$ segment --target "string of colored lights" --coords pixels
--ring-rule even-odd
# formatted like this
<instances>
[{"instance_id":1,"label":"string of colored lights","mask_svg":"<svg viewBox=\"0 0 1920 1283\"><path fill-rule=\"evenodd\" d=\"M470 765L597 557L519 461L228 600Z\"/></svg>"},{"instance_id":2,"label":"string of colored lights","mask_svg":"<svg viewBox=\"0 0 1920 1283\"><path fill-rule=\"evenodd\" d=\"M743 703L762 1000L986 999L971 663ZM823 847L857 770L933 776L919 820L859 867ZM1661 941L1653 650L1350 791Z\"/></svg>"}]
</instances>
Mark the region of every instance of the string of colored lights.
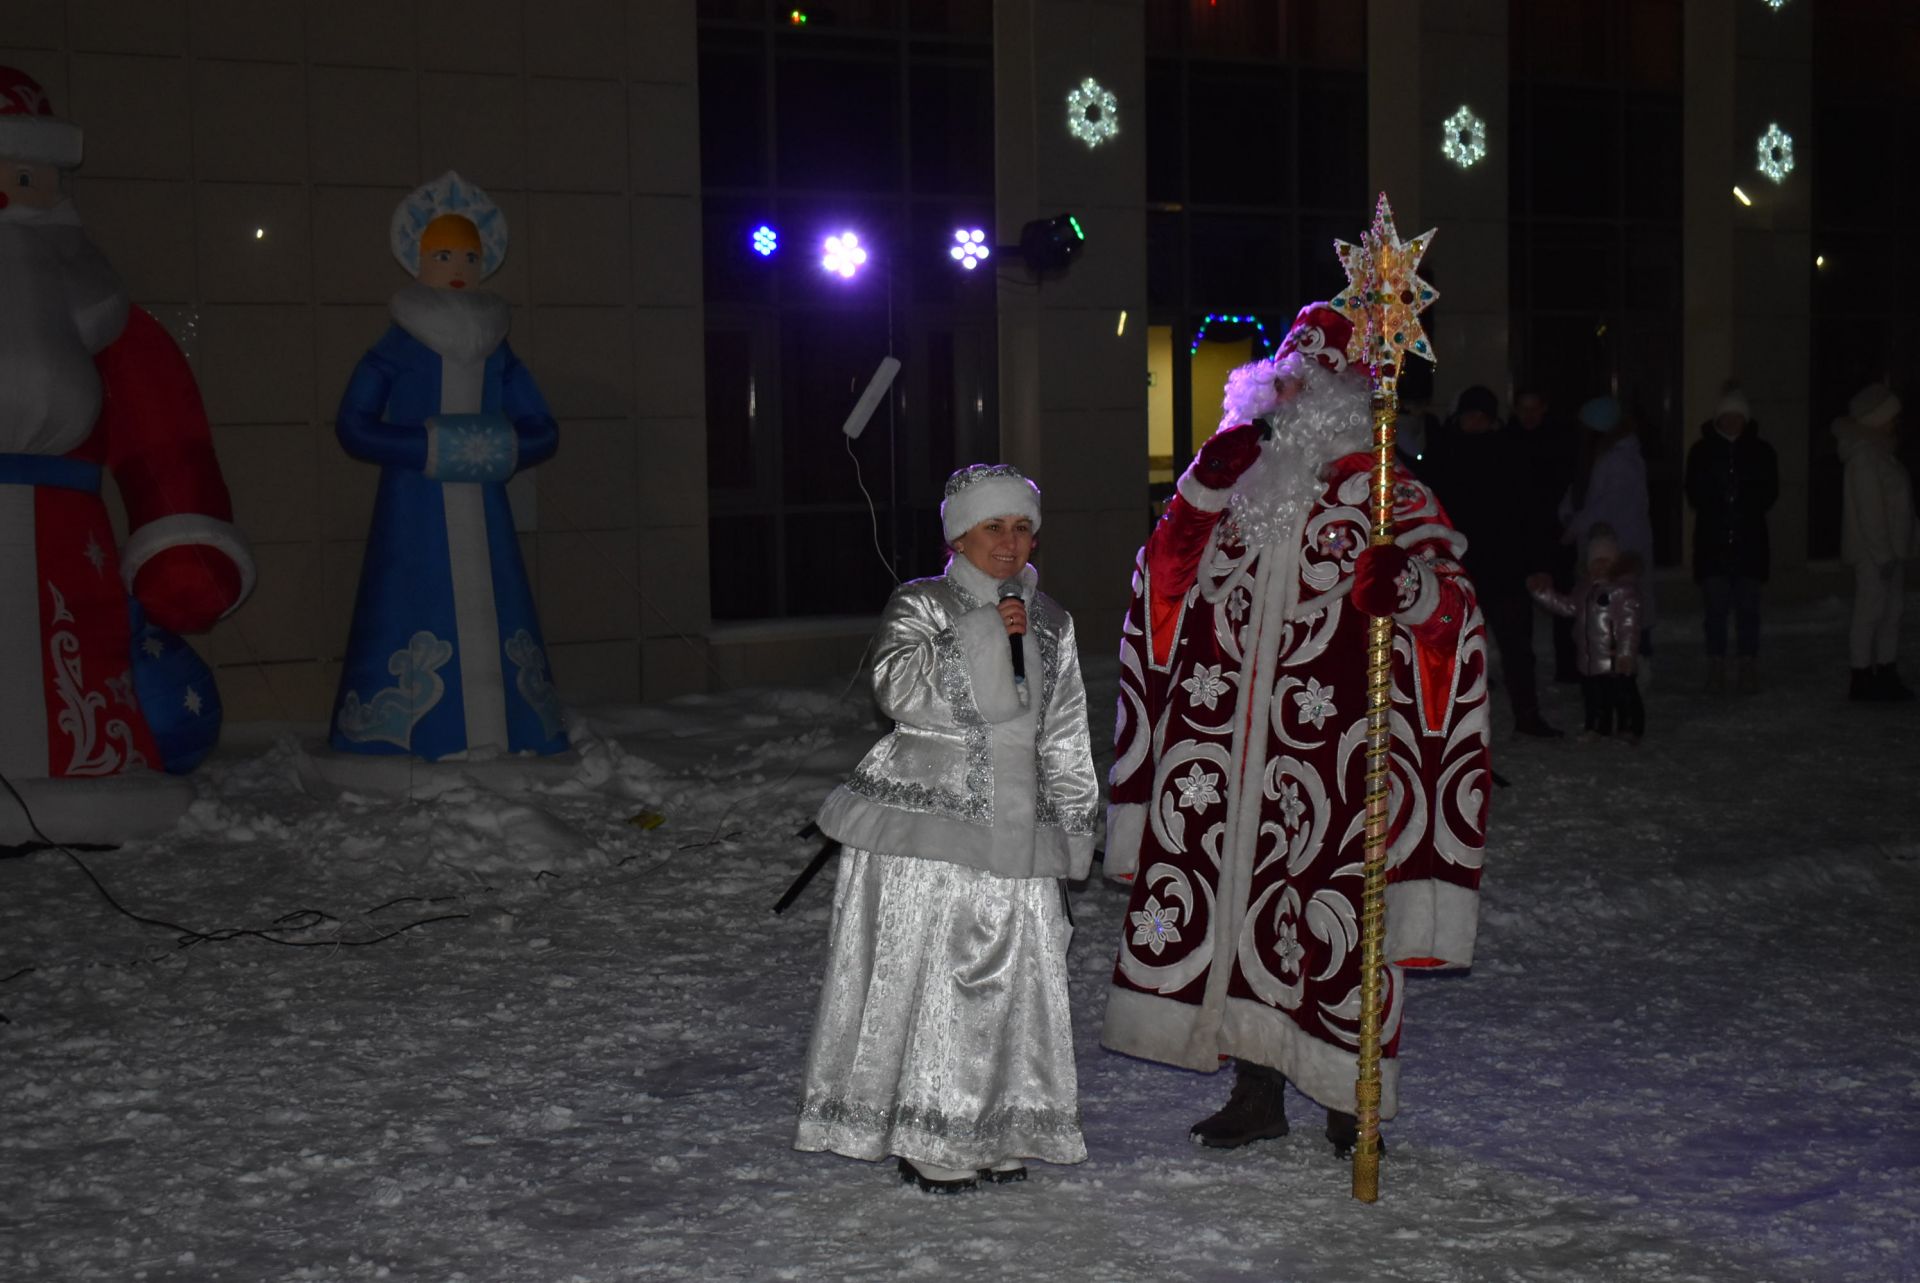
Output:
<instances>
[{"instance_id":1,"label":"string of colored lights","mask_svg":"<svg viewBox=\"0 0 1920 1283\"><path fill-rule=\"evenodd\" d=\"M1219 314L1208 313L1194 333L1190 349L1190 355L1197 353L1209 326L1217 322L1229 324L1249 324L1255 327L1255 337L1266 352L1273 351L1273 344L1262 321L1255 315Z\"/></svg>"}]
</instances>

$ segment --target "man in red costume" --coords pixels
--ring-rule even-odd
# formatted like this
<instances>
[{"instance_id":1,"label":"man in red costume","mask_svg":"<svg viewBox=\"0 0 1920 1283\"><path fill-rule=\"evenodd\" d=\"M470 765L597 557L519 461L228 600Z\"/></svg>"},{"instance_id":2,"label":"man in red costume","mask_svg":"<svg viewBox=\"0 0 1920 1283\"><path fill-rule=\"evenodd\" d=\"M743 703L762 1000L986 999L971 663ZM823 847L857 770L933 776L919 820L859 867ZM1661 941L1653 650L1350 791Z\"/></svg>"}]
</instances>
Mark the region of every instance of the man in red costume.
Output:
<instances>
[{"instance_id":1,"label":"man in red costume","mask_svg":"<svg viewBox=\"0 0 1920 1283\"><path fill-rule=\"evenodd\" d=\"M212 711L213 692L167 687L180 708L142 708L143 683L135 676L133 598L151 623L178 632L202 632L243 599L252 581L252 561L232 516L194 376L175 343L149 314L130 305L124 286L88 237L65 191L65 176L81 159L80 129L54 116L43 88L22 72L0 66L0 458L0 773L11 782L114 776L162 767L168 756L153 730ZM118 547L100 489L104 470L111 470L125 505L129 537ZM156 655L163 643L145 634L141 643Z\"/></svg>"},{"instance_id":2,"label":"man in red costume","mask_svg":"<svg viewBox=\"0 0 1920 1283\"><path fill-rule=\"evenodd\" d=\"M1235 371L1222 429L1204 444L1139 558L1121 652L1121 688L1106 849L1107 873L1133 883L1102 1038L1115 1051L1209 1072L1233 1056L1237 1075L1228 1106L1191 1129L1196 1141L1222 1149L1285 1134L1285 1081L1328 1109L1327 1135L1339 1154L1352 1150L1359 1016L1368 618L1394 618L1391 808L1381 1118L1395 1114L1404 966L1467 967L1472 957L1489 780L1484 634L1472 587L1458 565L1464 544L1428 490L1403 469L1396 472L1392 545L1371 548L1369 387L1366 373L1344 360L1350 324L1324 302L1303 308L1276 357Z\"/></svg>"}]
</instances>

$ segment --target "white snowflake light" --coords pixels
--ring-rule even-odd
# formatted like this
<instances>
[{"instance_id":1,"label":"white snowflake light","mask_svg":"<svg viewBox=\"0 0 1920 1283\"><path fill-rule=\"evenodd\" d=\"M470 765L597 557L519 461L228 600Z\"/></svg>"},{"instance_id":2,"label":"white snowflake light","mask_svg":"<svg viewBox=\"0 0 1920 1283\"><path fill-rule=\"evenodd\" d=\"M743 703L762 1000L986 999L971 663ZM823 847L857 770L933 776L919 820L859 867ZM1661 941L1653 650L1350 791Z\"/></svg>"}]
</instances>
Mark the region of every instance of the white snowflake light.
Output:
<instances>
[{"instance_id":1,"label":"white snowflake light","mask_svg":"<svg viewBox=\"0 0 1920 1283\"><path fill-rule=\"evenodd\" d=\"M950 256L968 270L972 270L991 256L991 248L985 242L985 233L979 229L957 229L954 233L955 245L950 248Z\"/></svg>"},{"instance_id":2,"label":"white snowflake light","mask_svg":"<svg viewBox=\"0 0 1920 1283\"><path fill-rule=\"evenodd\" d=\"M1117 97L1090 77L1068 95L1068 128L1073 137L1094 148L1117 135Z\"/></svg>"},{"instance_id":3,"label":"white snowflake light","mask_svg":"<svg viewBox=\"0 0 1920 1283\"><path fill-rule=\"evenodd\" d=\"M1775 123L1770 123L1766 131L1759 139L1757 145L1758 167L1761 172L1778 184L1794 169L1793 139Z\"/></svg>"},{"instance_id":4,"label":"white snowflake light","mask_svg":"<svg viewBox=\"0 0 1920 1283\"><path fill-rule=\"evenodd\" d=\"M850 230L839 235L827 238L821 263L824 268L850 280L869 257L867 252L859 243L857 235Z\"/></svg>"},{"instance_id":5,"label":"white snowflake light","mask_svg":"<svg viewBox=\"0 0 1920 1283\"><path fill-rule=\"evenodd\" d=\"M1443 122L1442 152L1445 157L1463 169L1469 169L1487 155L1486 123L1463 104Z\"/></svg>"},{"instance_id":6,"label":"white snowflake light","mask_svg":"<svg viewBox=\"0 0 1920 1283\"><path fill-rule=\"evenodd\" d=\"M1770 9L1777 12L1784 7L1786 0L1763 0L1763 3Z\"/></svg>"}]
</instances>

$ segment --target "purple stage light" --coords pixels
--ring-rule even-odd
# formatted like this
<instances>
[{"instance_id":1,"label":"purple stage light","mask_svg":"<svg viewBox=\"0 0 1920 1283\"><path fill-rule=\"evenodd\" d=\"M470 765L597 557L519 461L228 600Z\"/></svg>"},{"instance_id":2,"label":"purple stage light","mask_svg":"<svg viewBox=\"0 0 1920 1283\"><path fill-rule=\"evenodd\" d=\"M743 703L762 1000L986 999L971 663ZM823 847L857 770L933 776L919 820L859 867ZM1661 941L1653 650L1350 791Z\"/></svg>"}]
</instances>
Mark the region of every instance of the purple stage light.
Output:
<instances>
[{"instance_id":1,"label":"purple stage light","mask_svg":"<svg viewBox=\"0 0 1920 1283\"><path fill-rule=\"evenodd\" d=\"M826 270L837 273L845 279L851 279L868 259L867 250L860 245L858 236L853 231L845 231L838 235L828 237L824 243L821 264Z\"/></svg>"},{"instance_id":2,"label":"purple stage light","mask_svg":"<svg viewBox=\"0 0 1920 1283\"><path fill-rule=\"evenodd\" d=\"M750 237L752 250L763 257L770 257L778 248L778 234L770 225L762 224L754 229Z\"/></svg>"},{"instance_id":3,"label":"purple stage light","mask_svg":"<svg viewBox=\"0 0 1920 1283\"><path fill-rule=\"evenodd\" d=\"M987 245L984 231L977 229L956 229L954 233L955 245L950 248L950 256L968 270L972 270L991 256L991 247Z\"/></svg>"}]
</instances>

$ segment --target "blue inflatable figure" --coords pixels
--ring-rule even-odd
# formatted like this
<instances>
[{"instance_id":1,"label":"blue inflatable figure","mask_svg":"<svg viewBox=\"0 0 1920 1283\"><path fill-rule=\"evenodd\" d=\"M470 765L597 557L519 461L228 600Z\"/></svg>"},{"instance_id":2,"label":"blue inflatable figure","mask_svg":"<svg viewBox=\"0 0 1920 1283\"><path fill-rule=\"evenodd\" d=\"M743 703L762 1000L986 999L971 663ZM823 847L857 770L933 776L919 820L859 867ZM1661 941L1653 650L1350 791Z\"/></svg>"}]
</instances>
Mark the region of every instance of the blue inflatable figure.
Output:
<instances>
[{"instance_id":1,"label":"blue inflatable figure","mask_svg":"<svg viewBox=\"0 0 1920 1283\"><path fill-rule=\"evenodd\" d=\"M532 376L506 342L511 307L499 295L473 288L500 265L507 243L506 219L484 192L450 172L413 193L396 211L390 231L395 255L418 278L391 300L392 327L358 363L336 416L337 437L350 456L380 465L381 472L331 730L331 744L341 751L441 759L493 752L561 753L569 745L505 486L518 471L546 461L557 450L557 426Z\"/></svg>"}]
</instances>

